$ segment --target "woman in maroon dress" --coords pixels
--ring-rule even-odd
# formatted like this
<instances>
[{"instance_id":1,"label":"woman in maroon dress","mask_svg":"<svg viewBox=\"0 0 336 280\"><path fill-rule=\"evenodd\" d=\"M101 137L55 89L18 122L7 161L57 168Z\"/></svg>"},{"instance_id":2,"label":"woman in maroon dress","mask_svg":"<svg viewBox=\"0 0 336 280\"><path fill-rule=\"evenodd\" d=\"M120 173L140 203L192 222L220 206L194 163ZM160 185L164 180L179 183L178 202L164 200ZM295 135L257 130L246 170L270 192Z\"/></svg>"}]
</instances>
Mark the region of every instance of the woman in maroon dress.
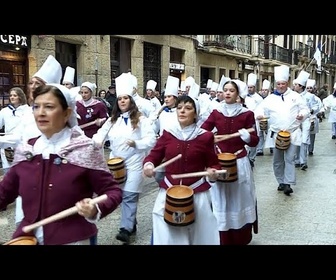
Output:
<instances>
[{"instance_id":1,"label":"woman in maroon dress","mask_svg":"<svg viewBox=\"0 0 336 280\"><path fill-rule=\"evenodd\" d=\"M212 147L214 143L214 136L212 133L200 128L196 123L198 118L199 110L198 102L189 96L183 95L178 97L176 104L176 111L179 124L172 126L163 131L155 146L144 160L144 174L151 178L154 174L154 166L160 165L164 158L168 161L180 154L182 155L180 159L166 166L164 179L159 182L160 189L154 205L152 218L153 220L153 245L219 245L219 238L217 230L217 223L213 212L212 214L209 190L211 186L210 180L217 180L216 169L221 169L218 159ZM164 219L165 205L165 201L167 190L174 185L185 185L193 189L194 193L193 197L194 201L193 207L195 215L194 223L183 226L177 226L167 223ZM172 174L179 174L190 173L207 170L207 176L188 177L183 179L172 178Z\"/></svg>"},{"instance_id":2,"label":"woman in maroon dress","mask_svg":"<svg viewBox=\"0 0 336 280\"><path fill-rule=\"evenodd\" d=\"M82 96L82 100L77 101L76 108L77 106L77 112L80 117L77 124L81 127L87 137L91 138L94 135L107 119L109 117L107 108L103 102L98 100L93 97L93 93L97 86L93 83L88 82L84 82L80 88L80 93Z\"/></svg>"},{"instance_id":3,"label":"woman in maroon dress","mask_svg":"<svg viewBox=\"0 0 336 280\"><path fill-rule=\"evenodd\" d=\"M42 135L20 143L15 150L13 165L0 182L0 209L14 202L19 194L22 198L23 218L13 235L14 239L24 235L34 236L39 244L50 245L76 244L89 246L91 237L96 235L98 230L95 223L116 209L122 200L122 192L107 166L104 156L92 144L92 140L86 136L78 129L75 108L75 98L66 87L58 84L48 84L37 87L33 94L33 112L36 124ZM23 227L35 223L69 208L76 206L77 213L62 219L51 222L25 233ZM95 194L99 196L106 194L108 199L93 205L91 201Z\"/></svg>"},{"instance_id":4,"label":"woman in maroon dress","mask_svg":"<svg viewBox=\"0 0 336 280\"><path fill-rule=\"evenodd\" d=\"M218 135L225 135L239 132L239 136L237 137L217 142L215 146L217 153L228 153L236 156L237 180L221 181L217 181L215 186L211 188L212 204L214 213L217 219L221 245L246 245L252 240L252 225L254 225L254 231L257 232L257 222L256 199L254 179L250 163L247 154L246 145L253 147L257 145L259 140L256 131L248 132L248 128L255 128L255 122L254 113L243 106L243 101L247 94L247 84L239 80L230 80L223 85L224 99L219 108L212 111L207 120L203 123L202 128L211 131L216 127Z\"/></svg>"}]
</instances>

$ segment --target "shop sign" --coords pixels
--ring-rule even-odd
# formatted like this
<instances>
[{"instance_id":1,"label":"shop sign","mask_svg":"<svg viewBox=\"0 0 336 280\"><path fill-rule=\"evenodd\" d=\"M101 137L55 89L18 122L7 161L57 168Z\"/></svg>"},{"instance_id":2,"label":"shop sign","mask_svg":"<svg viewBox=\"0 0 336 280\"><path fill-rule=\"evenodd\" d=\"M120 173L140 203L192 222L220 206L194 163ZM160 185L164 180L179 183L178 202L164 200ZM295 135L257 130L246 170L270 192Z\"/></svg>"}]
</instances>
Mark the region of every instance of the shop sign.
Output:
<instances>
[{"instance_id":1,"label":"shop sign","mask_svg":"<svg viewBox=\"0 0 336 280\"><path fill-rule=\"evenodd\" d=\"M16 46L22 48L27 48L29 47L30 41L28 38L28 36L22 35L0 35L0 43L5 45L12 46Z\"/></svg>"},{"instance_id":2,"label":"shop sign","mask_svg":"<svg viewBox=\"0 0 336 280\"><path fill-rule=\"evenodd\" d=\"M185 70L185 66L184 64L176 63L169 63L169 68L171 69L184 71Z\"/></svg>"}]
</instances>

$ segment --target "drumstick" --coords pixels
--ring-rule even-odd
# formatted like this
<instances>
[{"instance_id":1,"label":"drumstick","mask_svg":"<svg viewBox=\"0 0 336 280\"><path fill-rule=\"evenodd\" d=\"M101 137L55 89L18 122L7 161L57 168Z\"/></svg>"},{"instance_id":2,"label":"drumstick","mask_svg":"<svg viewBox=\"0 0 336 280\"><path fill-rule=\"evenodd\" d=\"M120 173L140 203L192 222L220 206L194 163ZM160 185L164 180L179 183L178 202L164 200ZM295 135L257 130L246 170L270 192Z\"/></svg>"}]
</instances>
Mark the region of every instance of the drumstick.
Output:
<instances>
[{"instance_id":1,"label":"drumstick","mask_svg":"<svg viewBox=\"0 0 336 280\"><path fill-rule=\"evenodd\" d=\"M153 171L157 171L157 170L166 166L182 157L182 154L178 154L178 155L174 157L169 160L166 161L160 165L154 168Z\"/></svg>"},{"instance_id":2,"label":"drumstick","mask_svg":"<svg viewBox=\"0 0 336 280\"><path fill-rule=\"evenodd\" d=\"M30 225L26 226L25 226L22 228L23 232L27 233L35 229L40 226L46 225L47 224L61 219L66 217L77 213L77 211L78 211L76 206L74 206L72 207L67 209L48 217ZM105 194L94 198L91 200L91 204L95 204L103 201L107 199L107 195Z\"/></svg>"},{"instance_id":3,"label":"drumstick","mask_svg":"<svg viewBox=\"0 0 336 280\"><path fill-rule=\"evenodd\" d=\"M180 174L175 174L171 175L173 179L187 178L190 177L196 177L210 175L209 172L205 171L203 171L199 172L188 173ZM216 170L215 174L220 174L227 173L227 170Z\"/></svg>"},{"instance_id":4,"label":"drumstick","mask_svg":"<svg viewBox=\"0 0 336 280\"><path fill-rule=\"evenodd\" d=\"M238 132L234 132L236 133L221 135L215 135L215 143L226 140L236 137L240 136L240 133ZM248 128L247 130L248 132L252 132L256 130L253 128Z\"/></svg>"},{"instance_id":5,"label":"drumstick","mask_svg":"<svg viewBox=\"0 0 336 280\"><path fill-rule=\"evenodd\" d=\"M83 129L84 128L89 126L95 124L96 120L80 125L79 127ZM100 119L103 121L104 121L107 119L105 118Z\"/></svg>"},{"instance_id":6,"label":"drumstick","mask_svg":"<svg viewBox=\"0 0 336 280\"><path fill-rule=\"evenodd\" d=\"M96 121L94 120L95 121L91 121L91 122L80 125L79 127L83 129L84 128L89 126L93 124L95 124Z\"/></svg>"}]
</instances>

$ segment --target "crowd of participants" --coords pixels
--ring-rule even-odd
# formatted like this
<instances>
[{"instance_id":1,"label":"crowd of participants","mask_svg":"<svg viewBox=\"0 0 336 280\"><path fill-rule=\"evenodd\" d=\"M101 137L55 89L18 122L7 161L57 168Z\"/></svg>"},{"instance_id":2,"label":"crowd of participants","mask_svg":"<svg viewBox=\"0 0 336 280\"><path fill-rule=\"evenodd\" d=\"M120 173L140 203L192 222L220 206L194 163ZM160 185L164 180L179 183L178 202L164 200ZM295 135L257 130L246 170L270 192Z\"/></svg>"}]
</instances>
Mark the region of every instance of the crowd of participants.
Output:
<instances>
[{"instance_id":1,"label":"crowd of participants","mask_svg":"<svg viewBox=\"0 0 336 280\"><path fill-rule=\"evenodd\" d=\"M102 89L98 91L95 83L87 81L78 86L74 84L75 68L67 67L63 76L61 66L53 56L49 56L42 66L31 78L26 95L21 88L12 88L9 93L11 103L0 111L0 124L5 130L0 140L1 158L4 174L0 184L0 209L5 212L7 205L15 202L15 230L8 244L25 241L40 245L76 244L83 245L99 245L97 222L120 207L119 231L115 238L125 244L131 244L131 236L137 234L137 212L140 195L143 191L145 177L154 177L158 185L158 191L152 211L152 234L148 244L159 245L247 245L258 232L258 218L256 188L253 171L256 156L263 156L266 148L273 154L272 164L274 176L278 184L275 189L289 196L295 191L297 168L307 172L309 156L314 154L315 135L319 132L319 125L326 117L325 112L329 113L328 120L331 124L331 137L336 140L336 82L333 93L329 94L327 84L317 91L315 80L309 78L310 74L302 70L290 86L289 81L289 67L283 65L274 67L274 86L267 79L263 80L261 89L257 92L257 76L253 73L248 75L247 82L222 76L218 83L209 79L203 90L190 75L184 81L168 75L162 94L157 89L157 81L147 80L145 97L139 95L137 77L130 72L122 73L107 90ZM59 213L73 207L71 215L60 217ZM49 216L56 216L53 221L47 221ZM109 160L104 159L107 149Z\"/></svg>"}]
</instances>

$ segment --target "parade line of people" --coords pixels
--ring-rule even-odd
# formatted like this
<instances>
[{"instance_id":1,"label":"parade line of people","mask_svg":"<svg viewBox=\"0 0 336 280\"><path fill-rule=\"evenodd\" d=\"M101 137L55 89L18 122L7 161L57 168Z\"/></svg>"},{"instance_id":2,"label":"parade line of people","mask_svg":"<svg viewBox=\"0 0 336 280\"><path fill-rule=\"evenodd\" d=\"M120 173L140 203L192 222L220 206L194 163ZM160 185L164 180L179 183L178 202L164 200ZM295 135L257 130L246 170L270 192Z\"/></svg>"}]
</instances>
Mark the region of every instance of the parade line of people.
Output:
<instances>
[{"instance_id":1,"label":"parade line of people","mask_svg":"<svg viewBox=\"0 0 336 280\"><path fill-rule=\"evenodd\" d=\"M30 245L99 245L97 224L120 206L120 225L118 234L114 238L125 244L131 244L131 236L136 235L138 222L137 213L140 195L144 190L143 182L146 177L155 179L158 185L158 195L153 203L151 236L147 244L158 245L248 245L259 231L256 188L254 176L255 156L263 156L264 149L269 149L273 157L272 169L278 185L273 188L289 197L295 192L297 170L308 172L309 156L313 156L315 136L326 111L330 112L328 120L331 124L331 137L336 140L336 82L333 93L322 100L318 97L315 80L309 79L310 74L302 70L290 86L288 66L282 65L274 67L274 88L268 80L264 80L261 91L257 92L257 75L249 74L247 82L222 76L218 83L209 79L205 91L201 91L194 78L190 76L183 81L168 75L165 85L165 91L162 98L156 89L157 81L147 80L145 98L137 93L137 77L130 72L122 73L107 90L99 90L99 96L94 96L97 88L95 83L87 81L78 86L73 84L75 71L68 66L62 79L61 65L53 56L49 56L42 66L31 78L27 95L19 87L10 90L10 104L0 111L0 122L5 131L0 139L1 159L5 173L0 183L0 211L6 211L8 205L15 203L15 231L5 245L25 244ZM105 149L109 154L105 160Z\"/></svg>"}]
</instances>

